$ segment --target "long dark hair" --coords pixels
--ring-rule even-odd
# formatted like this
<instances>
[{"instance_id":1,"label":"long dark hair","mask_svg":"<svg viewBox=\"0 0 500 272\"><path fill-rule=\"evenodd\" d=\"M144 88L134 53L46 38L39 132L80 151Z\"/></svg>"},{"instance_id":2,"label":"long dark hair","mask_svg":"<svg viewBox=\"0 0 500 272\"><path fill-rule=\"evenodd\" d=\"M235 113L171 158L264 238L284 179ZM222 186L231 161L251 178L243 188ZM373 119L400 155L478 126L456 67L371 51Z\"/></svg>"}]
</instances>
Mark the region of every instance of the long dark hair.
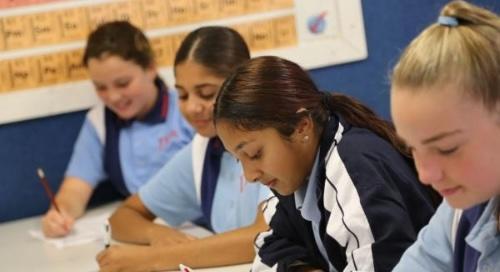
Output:
<instances>
[{"instance_id":1,"label":"long dark hair","mask_svg":"<svg viewBox=\"0 0 500 272\"><path fill-rule=\"evenodd\" d=\"M297 125L304 115L297 112L302 108L307 109L302 113L310 115L318 132L322 131L329 117L331 111L335 112L342 116L346 121L355 126L369 129L389 142L402 153L409 156L407 149L404 144L397 136L391 124L380 118L370 109L356 100L343 94L333 93L325 93L320 91L306 72L298 65L290 61L276 57L265 56L252 59L242 66L224 82L218 95L214 109L214 117L215 121L223 120L245 130L256 130L271 127L277 129L282 136L287 138L294 132Z\"/></svg>"},{"instance_id":2,"label":"long dark hair","mask_svg":"<svg viewBox=\"0 0 500 272\"><path fill-rule=\"evenodd\" d=\"M199 28L189 33L182 42L176 54L174 62L174 67L181 63L185 62L186 60L191 59L211 71L216 75L224 78L228 77L236 68L250 58L250 51L242 36L237 32L230 28L222 26L209 26Z\"/></svg>"}]
</instances>

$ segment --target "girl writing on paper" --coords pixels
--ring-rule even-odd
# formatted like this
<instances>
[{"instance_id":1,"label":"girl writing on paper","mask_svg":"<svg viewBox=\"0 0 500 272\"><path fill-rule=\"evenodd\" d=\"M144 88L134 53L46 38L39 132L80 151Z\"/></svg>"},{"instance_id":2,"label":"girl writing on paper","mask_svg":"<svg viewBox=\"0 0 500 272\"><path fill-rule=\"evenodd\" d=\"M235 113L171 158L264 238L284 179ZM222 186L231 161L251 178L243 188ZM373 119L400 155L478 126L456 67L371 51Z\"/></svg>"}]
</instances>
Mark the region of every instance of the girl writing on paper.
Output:
<instances>
[{"instance_id":1,"label":"girl writing on paper","mask_svg":"<svg viewBox=\"0 0 500 272\"><path fill-rule=\"evenodd\" d=\"M64 179L56 197L60 212L51 206L42 220L42 228L45 235L49 237L65 236L71 231L75 220L83 214L95 187L102 181L109 180L124 197L136 192L144 184L178 151L191 140L193 134L191 128L181 116L175 92L171 92L158 74L151 45L142 31L126 21L115 21L101 25L89 35L83 58L83 62L87 69L97 95L104 104L93 107L88 113L78 136Z\"/></svg>"},{"instance_id":2,"label":"girl writing on paper","mask_svg":"<svg viewBox=\"0 0 500 272\"><path fill-rule=\"evenodd\" d=\"M271 195L266 187L256 184L245 184L242 168L238 161L224 149L217 136L213 121L213 103L225 78L239 66L250 58L249 50L243 38L235 31L226 27L202 27L188 34L178 49L174 63L174 72L179 96L181 112L197 131L193 141L176 155L170 162L166 164L150 182L127 200L111 217L111 221L114 239L143 245L125 245L113 246L96 256L102 271L147 271L167 269L176 269L180 263L193 267L219 266L249 262L254 258L253 241L257 233L267 228L262 216L257 206ZM173 228L187 221L193 221L213 231L216 235L201 239L195 239ZM170 227L152 223L156 217L163 219Z\"/></svg>"},{"instance_id":3,"label":"girl writing on paper","mask_svg":"<svg viewBox=\"0 0 500 272\"><path fill-rule=\"evenodd\" d=\"M410 158L392 128L369 109L353 99L343 95L320 92L305 71L295 63L276 57L261 57L253 59L242 66L223 84L216 102L214 114L217 132L228 151L241 161L247 179L253 183L257 181L271 188L277 196L268 201L264 216L271 229L260 234L256 240L257 255L252 271L390 271L397 262L404 251L416 238L418 231L427 223L434 211L434 205L426 188L419 183Z\"/></svg>"}]
</instances>

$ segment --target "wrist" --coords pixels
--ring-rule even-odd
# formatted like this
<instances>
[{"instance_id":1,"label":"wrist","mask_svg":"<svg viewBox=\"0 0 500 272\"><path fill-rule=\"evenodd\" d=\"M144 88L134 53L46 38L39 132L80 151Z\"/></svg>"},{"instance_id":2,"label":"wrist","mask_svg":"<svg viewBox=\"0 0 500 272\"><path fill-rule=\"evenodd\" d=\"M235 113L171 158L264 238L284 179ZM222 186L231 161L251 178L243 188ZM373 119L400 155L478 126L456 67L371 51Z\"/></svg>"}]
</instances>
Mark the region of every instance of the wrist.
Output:
<instances>
[{"instance_id":1,"label":"wrist","mask_svg":"<svg viewBox=\"0 0 500 272\"><path fill-rule=\"evenodd\" d=\"M146 263L149 267L148 268L153 271L158 271L173 270L178 269L179 259L176 255L174 250L170 250L170 247L155 247L149 246L148 259Z\"/></svg>"}]
</instances>

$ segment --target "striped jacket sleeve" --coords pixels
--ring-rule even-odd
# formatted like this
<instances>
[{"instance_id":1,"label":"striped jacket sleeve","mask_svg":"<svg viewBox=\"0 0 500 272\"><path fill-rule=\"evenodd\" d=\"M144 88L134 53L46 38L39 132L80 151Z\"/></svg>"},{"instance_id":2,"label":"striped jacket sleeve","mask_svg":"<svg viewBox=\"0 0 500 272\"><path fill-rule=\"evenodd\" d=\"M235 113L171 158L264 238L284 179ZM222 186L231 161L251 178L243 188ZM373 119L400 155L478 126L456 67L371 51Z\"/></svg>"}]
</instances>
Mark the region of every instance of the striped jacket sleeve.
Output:
<instances>
[{"instance_id":1,"label":"striped jacket sleeve","mask_svg":"<svg viewBox=\"0 0 500 272\"><path fill-rule=\"evenodd\" d=\"M379 152L369 147L361 147L352 143L334 148L326 162L326 178L324 186L323 203L327 218L324 242L327 251L333 252L331 245L338 245L345 250L346 265L342 271L390 271L397 263L405 249L411 245L416 238L418 231L411 219L418 213L425 213L428 208L429 218L432 213L432 209L426 207L425 202L413 203L421 206L407 204L400 187L413 188L420 185L410 170L399 174L392 169L410 168L403 164L398 154L387 148L381 148ZM370 142L377 147L386 144L379 142ZM329 256L332 261L336 256Z\"/></svg>"},{"instance_id":2,"label":"striped jacket sleeve","mask_svg":"<svg viewBox=\"0 0 500 272\"><path fill-rule=\"evenodd\" d=\"M269 199L264 207L264 216L266 221L271 228L267 231L259 234L255 240L255 245L257 253L252 266L252 272L265 271L292 271L291 267L301 264L307 264L314 267L320 267L317 257L319 254L315 249L314 241L312 236L308 239L302 239L301 235L307 234L311 232L307 224L303 224L304 221L294 217L298 215L288 212L294 209L291 205L295 205L291 198L283 197L278 200L278 197L273 197ZM303 240L309 241L309 244L305 244Z\"/></svg>"}]
</instances>

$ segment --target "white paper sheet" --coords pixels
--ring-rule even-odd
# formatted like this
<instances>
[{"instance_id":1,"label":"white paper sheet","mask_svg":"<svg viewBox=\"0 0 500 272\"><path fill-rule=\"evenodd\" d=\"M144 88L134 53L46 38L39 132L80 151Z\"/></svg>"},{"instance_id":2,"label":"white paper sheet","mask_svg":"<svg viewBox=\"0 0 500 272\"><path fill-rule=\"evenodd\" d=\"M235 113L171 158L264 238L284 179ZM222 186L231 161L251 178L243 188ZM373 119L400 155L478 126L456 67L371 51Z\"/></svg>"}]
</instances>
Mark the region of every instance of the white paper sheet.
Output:
<instances>
[{"instance_id":1,"label":"white paper sheet","mask_svg":"<svg viewBox=\"0 0 500 272\"><path fill-rule=\"evenodd\" d=\"M103 214L97 215L89 217L87 216L83 218L76 221L73 229L70 234L64 237L58 238L48 238L44 236L42 231L38 229L36 230L30 230L29 233L33 238L39 239L53 245L57 248L60 249L71 246L84 244L100 240L104 241L104 239L106 236L104 225L105 225L111 213L105 213Z\"/></svg>"}]
</instances>

